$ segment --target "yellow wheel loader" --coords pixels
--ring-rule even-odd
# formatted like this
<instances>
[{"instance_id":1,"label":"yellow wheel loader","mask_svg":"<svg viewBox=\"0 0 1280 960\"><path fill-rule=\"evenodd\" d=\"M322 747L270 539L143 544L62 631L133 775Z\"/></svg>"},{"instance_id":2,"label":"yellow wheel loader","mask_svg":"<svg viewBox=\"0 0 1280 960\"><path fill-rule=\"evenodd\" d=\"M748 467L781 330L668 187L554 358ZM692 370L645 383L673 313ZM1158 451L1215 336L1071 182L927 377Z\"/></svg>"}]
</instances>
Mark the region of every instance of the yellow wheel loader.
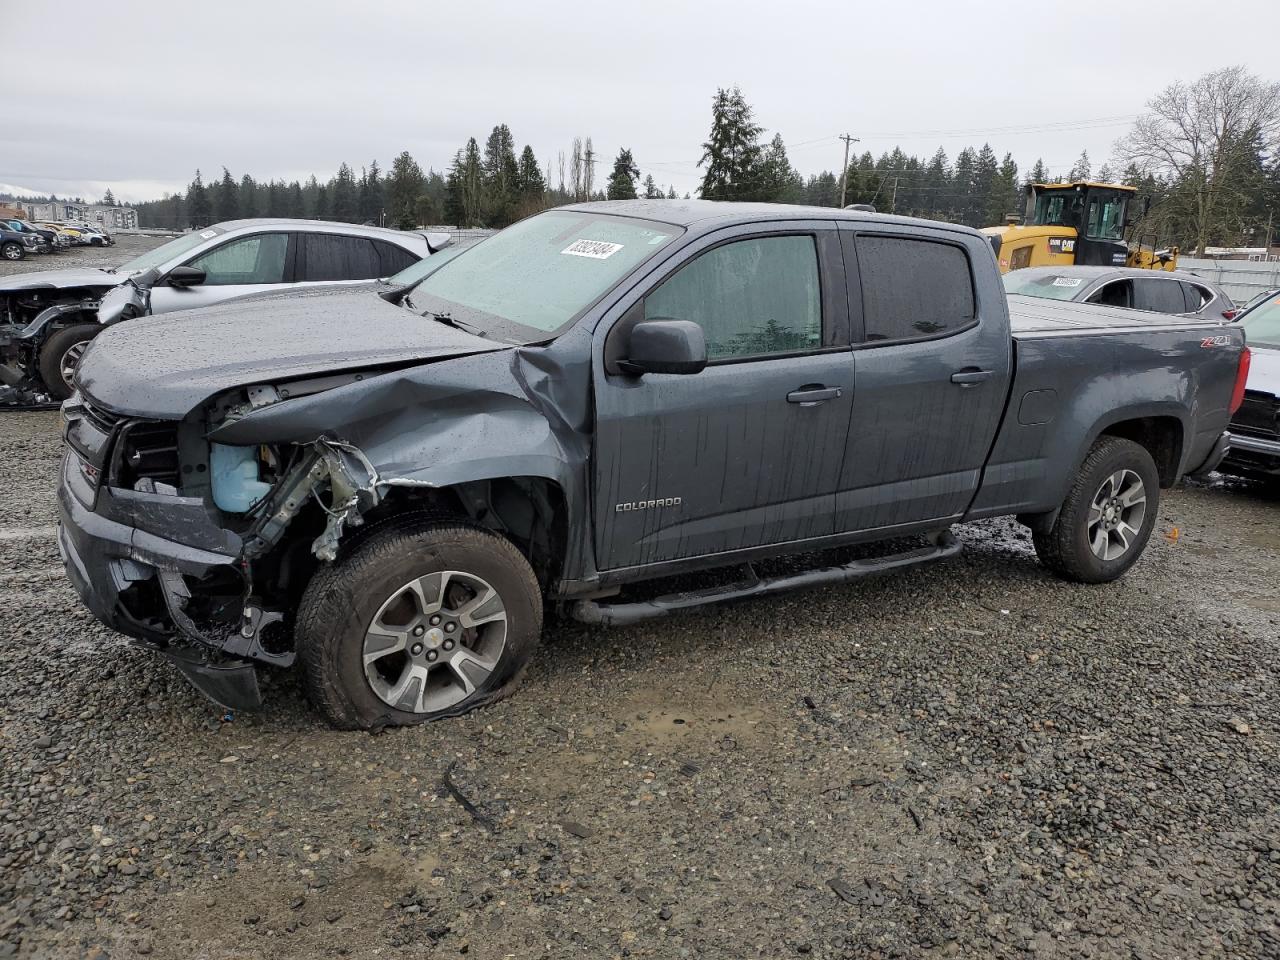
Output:
<instances>
[{"instance_id":1,"label":"yellow wheel loader","mask_svg":"<svg viewBox=\"0 0 1280 960\"><path fill-rule=\"evenodd\" d=\"M1136 188L1118 184L1078 181L1068 183L1028 184L1025 217L1001 226L984 228L982 233L998 238L998 259L1001 272L1036 266L1101 265L1127 266L1170 271L1176 269L1177 248L1159 249L1155 237L1127 236L1135 222L1145 216L1149 200L1144 203L1140 212L1132 209L1137 203Z\"/></svg>"}]
</instances>

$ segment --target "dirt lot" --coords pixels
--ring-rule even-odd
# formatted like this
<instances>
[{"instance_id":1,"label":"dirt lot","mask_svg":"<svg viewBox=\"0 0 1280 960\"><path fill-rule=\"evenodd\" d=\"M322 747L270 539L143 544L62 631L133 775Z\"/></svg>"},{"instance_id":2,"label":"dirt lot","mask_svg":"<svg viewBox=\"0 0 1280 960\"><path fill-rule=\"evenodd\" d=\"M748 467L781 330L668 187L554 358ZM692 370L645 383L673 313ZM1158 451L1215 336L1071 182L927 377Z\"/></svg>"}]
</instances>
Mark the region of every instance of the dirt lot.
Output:
<instances>
[{"instance_id":1,"label":"dirt lot","mask_svg":"<svg viewBox=\"0 0 1280 960\"><path fill-rule=\"evenodd\" d=\"M994 521L960 531L968 549L955 560L878 580L741 604L625 629L552 628L523 688L512 699L467 718L374 736L336 733L319 724L287 672L267 677L267 710L226 720L167 665L96 624L63 579L54 540L57 419L54 413L0 413L0 755L0 956L96 958L531 957L1274 957L1280 954L1280 689L1280 493L1226 482L1168 493L1149 555L1118 585L1082 588L1047 577L1015 524Z\"/></svg>"}]
</instances>

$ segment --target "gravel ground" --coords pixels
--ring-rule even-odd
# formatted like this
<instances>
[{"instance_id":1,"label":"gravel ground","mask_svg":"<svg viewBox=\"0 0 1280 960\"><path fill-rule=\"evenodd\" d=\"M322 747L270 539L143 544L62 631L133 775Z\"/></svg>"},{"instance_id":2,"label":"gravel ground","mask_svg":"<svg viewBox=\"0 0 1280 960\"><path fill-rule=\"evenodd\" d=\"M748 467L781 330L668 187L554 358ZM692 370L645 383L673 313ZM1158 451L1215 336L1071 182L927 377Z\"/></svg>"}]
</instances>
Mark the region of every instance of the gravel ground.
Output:
<instances>
[{"instance_id":1,"label":"gravel ground","mask_svg":"<svg viewBox=\"0 0 1280 960\"><path fill-rule=\"evenodd\" d=\"M60 253L41 255L28 255L24 260L15 262L0 259L0 277L39 271L72 267L101 267L112 268L134 257L163 243L172 237L121 233L115 233L116 244L111 247L97 247L87 246L71 247Z\"/></svg>"},{"instance_id":2,"label":"gravel ground","mask_svg":"<svg viewBox=\"0 0 1280 960\"><path fill-rule=\"evenodd\" d=\"M1280 957L1280 773L1277 675L1280 653L1280 492L1231 482L1169 492L1148 556L1119 584L1089 588L1051 580L1035 562L1026 533L1008 521L958 529L967 549L956 559L885 578L734 605L625 629L552 628L516 696L467 718L373 736L331 732L308 710L291 673L267 675L265 711L225 718L164 663L101 627L82 609L62 574L53 537L57 414L0 412L0 656L9 667L0 674L0 957L311 958L319 956L630 957ZM71 255L117 262L133 254L121 246Z\"/></svg>"}]
</instances>

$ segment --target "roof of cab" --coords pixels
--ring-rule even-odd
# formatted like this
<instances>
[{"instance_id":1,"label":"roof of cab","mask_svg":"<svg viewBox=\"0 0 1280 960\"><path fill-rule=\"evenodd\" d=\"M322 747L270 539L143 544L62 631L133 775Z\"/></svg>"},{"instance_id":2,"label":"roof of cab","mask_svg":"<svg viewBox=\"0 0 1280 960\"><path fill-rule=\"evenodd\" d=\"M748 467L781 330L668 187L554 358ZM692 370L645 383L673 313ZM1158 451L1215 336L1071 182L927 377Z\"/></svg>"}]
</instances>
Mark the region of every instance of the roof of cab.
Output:
<instances>
[{"instance_id":1,"label":"roof of cab","mask_svg":"<svg viewBox=\"0 0 1280 960\"><path fill-rule=\"evenodd\" d=\"M639 199L629 200L587 202L553 209L633 217L680 226L698 231L738 223L790 220L835 220L870 223L892 223L950 230L984 239L975 229L961 225L901 216L829 207L757 202L741 202L700 200Z\"/></svg>"}]
</instances>

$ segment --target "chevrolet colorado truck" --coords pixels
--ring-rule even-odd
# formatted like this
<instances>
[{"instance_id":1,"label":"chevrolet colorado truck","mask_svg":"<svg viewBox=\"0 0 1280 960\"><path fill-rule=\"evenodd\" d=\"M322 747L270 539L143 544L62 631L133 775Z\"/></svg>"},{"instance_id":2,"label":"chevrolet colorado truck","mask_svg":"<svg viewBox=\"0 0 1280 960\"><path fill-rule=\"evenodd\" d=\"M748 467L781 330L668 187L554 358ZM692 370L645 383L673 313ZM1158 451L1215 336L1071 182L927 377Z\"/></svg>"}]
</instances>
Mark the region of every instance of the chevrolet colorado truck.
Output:
<instances>
[{"instance_id":1,"label":"chevrolet colorado truck","mask_svg":"<svg viewBox=\"0 0 1280 960\"><path fill-rule=\"evenodd\" d=\"M991 244L971 228L853 211L697 201L618 201L562 207L523 220L394 291L311 291L138 320L103 330L85 354L64 412L66 449L59 486L61 550L70 579L90 610L107 625L163 652L216 702L250 708L259 702L258 667L298 665L315 707L342 729L401 724L460 714L509 692L536 648L548 606L587 623L621 624L722 600L845 580L954 554L953 524L1012 514L1031 529L1040 562L1056 575L1089 584L1113 580L1140 558L1155 523L1162 488L1216 465L1243 389L1247 355L1241 331L1197 320L1005 295Z\"/></svg>"}]
</instances>

